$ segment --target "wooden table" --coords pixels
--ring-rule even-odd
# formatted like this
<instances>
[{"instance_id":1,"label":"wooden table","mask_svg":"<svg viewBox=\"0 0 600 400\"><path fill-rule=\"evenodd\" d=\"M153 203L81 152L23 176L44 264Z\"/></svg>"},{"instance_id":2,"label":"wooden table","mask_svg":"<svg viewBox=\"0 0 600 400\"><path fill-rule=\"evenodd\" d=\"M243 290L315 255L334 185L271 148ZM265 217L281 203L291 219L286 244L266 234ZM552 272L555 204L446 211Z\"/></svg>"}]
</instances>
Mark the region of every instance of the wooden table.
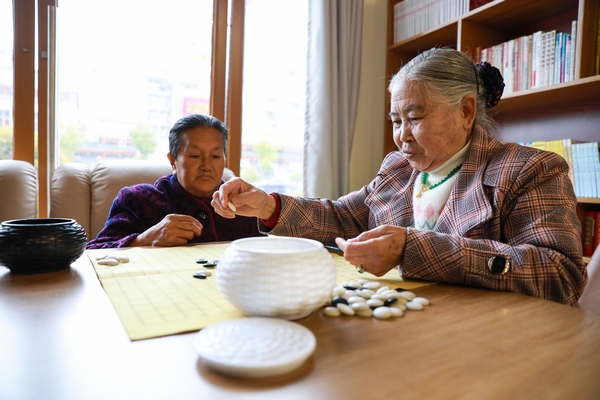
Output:
<instances>
[{"instance_id":1,"label":"wooden table","mask_svg":"<svg viewBox=\"0 0 600 400\"><path fill-rule=\"evenodd\" d=\"M200 363L193 347L194 333L130 342L88 259L84 254L69 270L37 275L15 275L0 266L0 399L86 399L382 399L386 398L419 399L600 399L600 315L518 294L496 292L440 284L417 289L416 293L431 300L432 305L424 311L407 312L403 318L384 321L354 317L328 318L317 312L297 322L309 328L317 337L317 348L313 356L300 368L284 375L266 379L236 379L210 372Z\"/></svg>"}]
</instances>

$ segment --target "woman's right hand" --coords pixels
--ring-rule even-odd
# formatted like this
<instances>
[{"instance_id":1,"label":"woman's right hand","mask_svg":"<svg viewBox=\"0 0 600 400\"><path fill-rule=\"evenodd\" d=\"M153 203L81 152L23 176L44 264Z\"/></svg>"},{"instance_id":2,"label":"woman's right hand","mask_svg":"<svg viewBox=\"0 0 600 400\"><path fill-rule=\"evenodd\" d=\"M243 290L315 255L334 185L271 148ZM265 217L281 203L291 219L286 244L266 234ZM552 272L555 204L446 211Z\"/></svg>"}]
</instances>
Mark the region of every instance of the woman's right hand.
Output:
<instances>
[{"instance_id":1,"label":"woman's right hand","mask_svg":"<svg viewBox=\"0 0 600 400\"><path fill-rule=\"evenodd\" d=\"M276 204L275 199L264 191L244 181L243 179L236 177L226 182L214 193L211 203L217 213L225 218L234 218L236 214L243 216L257 217L265 220L269 219L275 210ZM235 213L228 205L230 202L235 208Z\"/></svg>"},{"instance_id":2,"label":"woman's right hand","mask_svg":"<svg viewBox=\"0 0 600 400\"><path fill-rule=\"evenodd\" d=\"M144 232L138 235L130 245L131 247L142 246L177 246L187 244L189 240L202 234L203 226L197 219L189 215L173 214L169 214L158 223Z\"/></svg>"},{"instance_id":3,"label":"woman's right hand","mask_svg":"<svg viewBox=\"0 0 600 400\"><path fill-rule=\"evenodd\" d=\"M406 228L388 225L381 225L368 231L363 232L355 238L345 240L341 238L336 238L336 243L340 249L344 252L344 258L350 263L357 267L361 267L366 271L376 276L382 276L391 269L398 266L401 262L404 256L404 250L406 243Z\"/></svg>"}]
</instances>

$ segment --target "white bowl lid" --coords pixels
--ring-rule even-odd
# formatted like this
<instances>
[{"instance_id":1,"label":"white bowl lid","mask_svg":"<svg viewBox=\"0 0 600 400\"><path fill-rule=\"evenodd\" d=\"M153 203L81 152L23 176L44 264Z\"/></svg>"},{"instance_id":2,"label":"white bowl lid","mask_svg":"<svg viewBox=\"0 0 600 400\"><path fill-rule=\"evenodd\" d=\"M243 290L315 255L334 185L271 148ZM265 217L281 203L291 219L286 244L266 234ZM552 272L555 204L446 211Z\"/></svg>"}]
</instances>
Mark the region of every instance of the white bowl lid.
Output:
<instances>
[{"instance_id":1,"label":"white bowl lid","mask_svg":"<svg viewBox=\"0 0 600 400\"><path fill-rule=\"evenodd\" d=\"M295 254L322 249L324 249L323 244L315 240L305 238L289 237L268 236L266 237L253 237L238 239L231 243L231 247L240 250L251 253L282 254Z\"/></svg>"},{"instance_id":2,"label":"white bowl lid","mask_svg":"<svg viewBox=\"0 0 600 400\"><path fill-rule=\"evenodd\" d=\"M313 333L305 327L297 323L281 319L261 317L248 317L229 320L211 325L203 329L195 336L194 345L203 363L209 368L220 373L241 377L264 377L282 374L290 371L300 366L314 351L316 347L316 340Z\"/></svg>"}]
</instances>

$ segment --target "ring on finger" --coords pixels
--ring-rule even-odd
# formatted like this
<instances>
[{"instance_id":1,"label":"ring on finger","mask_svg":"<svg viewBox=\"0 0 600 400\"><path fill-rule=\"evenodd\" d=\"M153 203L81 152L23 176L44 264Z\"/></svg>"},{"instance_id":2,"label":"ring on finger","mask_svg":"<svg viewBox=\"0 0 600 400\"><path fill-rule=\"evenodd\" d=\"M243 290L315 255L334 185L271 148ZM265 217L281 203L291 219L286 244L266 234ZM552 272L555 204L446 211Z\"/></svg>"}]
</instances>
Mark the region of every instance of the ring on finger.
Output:
<instances>
[{"instance_id":1,"label":"ring on finger","mask_svg":"<svg viewBox=\"0 0 600 400\"><path fill-rule=\"evenodd\" d=\"M365 272L364 268L362 267L362 263L357 269L358 273L362 273L361 274Z\"/></svg>"}]
</instances>

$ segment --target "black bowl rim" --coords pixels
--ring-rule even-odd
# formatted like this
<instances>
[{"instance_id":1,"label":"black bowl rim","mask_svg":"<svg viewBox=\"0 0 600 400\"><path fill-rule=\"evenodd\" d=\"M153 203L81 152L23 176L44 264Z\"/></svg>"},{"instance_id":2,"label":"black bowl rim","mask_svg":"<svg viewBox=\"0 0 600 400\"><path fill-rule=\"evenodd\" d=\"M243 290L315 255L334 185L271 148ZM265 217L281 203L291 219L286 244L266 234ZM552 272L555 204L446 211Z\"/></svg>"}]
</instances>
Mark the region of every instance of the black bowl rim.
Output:
<instances>
[{"instance_id":1,"label":"black bowl rim","mask_svg":"<svg viewBox=\"0 0 600 400\"><path fill-rule=\"evenodd\" d=\"M28 227L32 226L34 227L45 226L43 227L52 226L59 226L76 223L76 219L66 218L28 218L24 219L17 219L4 221L0 223L2 226L17 227Z\"/></svg>"}]
</instances>

